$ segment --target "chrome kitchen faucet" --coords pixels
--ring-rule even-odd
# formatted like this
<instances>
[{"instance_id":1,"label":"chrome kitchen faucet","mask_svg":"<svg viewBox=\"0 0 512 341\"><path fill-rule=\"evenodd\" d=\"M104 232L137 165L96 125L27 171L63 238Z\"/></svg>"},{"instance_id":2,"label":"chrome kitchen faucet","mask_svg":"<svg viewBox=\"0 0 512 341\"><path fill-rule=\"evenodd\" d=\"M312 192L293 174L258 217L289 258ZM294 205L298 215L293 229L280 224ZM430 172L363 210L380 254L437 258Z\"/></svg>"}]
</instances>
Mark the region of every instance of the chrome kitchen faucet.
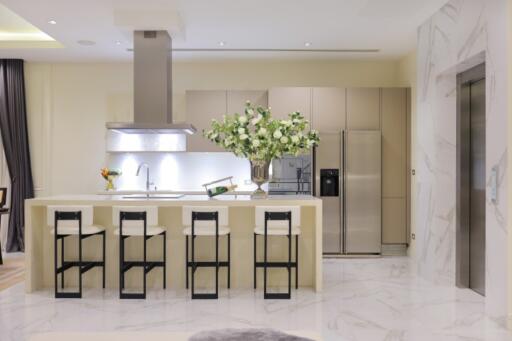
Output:
<instances>
[{"instance_id":1,"label":"chrome kitchen faucet","mask_svg":"<svg viewBox=\"0 0 512 341\"><path fill-rule=\"evenodd\" d=\"M146 174L146 186L147 196L149 197L150 186L155 184L152 182L150 182L150 168L148 164L146 163L141 163L138 167L136 174L136 176L139 176L140 172L142 167L145 166L147 171Z\"/></svg>"}]
</instances>

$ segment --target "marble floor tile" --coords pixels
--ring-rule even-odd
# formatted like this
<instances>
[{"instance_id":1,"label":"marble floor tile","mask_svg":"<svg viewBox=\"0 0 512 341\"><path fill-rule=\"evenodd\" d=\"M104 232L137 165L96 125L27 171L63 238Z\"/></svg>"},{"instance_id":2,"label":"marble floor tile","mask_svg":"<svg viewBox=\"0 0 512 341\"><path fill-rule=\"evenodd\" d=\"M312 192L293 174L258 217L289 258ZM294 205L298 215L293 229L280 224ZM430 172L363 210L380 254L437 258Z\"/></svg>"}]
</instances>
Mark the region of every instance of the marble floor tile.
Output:
<instances>
[{"instance_id":1,"label":"marble floor tile","mask_svg":"<svg viewBox=\"0 0 512 341\"><path fill-rule=\"evenodd\" d=\"M161 290L151 290L146 301L119 301L116 291L86 290L82 300L65 299L55 300L50 290L26 295L22 283L0 293L0 340L11 341L27 340L30 335L45 332L110 331L193 332L207 329L226 328L268 327L283 330L310 330L322 335L325 340L380 340L384 341L407 340L512 340L512 334L484 314L485 303L482 297L471 291L431 284L418 277L415 271L416 266L407 258L359 259L330 259L324 261L324 290L320 295L304 288L294 292L292 300L264 301L262 291L232 290L222 290L220 299L209 301L191 300L187 291Z\"/></svg>"}]
</instances>

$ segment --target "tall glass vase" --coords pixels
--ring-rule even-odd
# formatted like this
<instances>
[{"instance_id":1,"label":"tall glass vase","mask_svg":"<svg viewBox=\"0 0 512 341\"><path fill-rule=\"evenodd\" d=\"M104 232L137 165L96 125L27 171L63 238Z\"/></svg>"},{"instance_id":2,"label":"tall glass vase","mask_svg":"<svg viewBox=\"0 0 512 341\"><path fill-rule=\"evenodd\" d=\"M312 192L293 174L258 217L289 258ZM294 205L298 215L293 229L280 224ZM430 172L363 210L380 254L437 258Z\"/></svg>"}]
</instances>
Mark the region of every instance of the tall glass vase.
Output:
<instances>
[{"instance_id":1,"label":"tall glass vase","mask_svg":"<svg viewBox=\"0 0 512 341\"><path fill-rule=\"evenodd\" d=\"M264 160L250 160L251 168L251 181L259 187L252 193L252 197L266 197L267 193L260 186L269 181L269 171L270 161Z\"/></svg>"}]
</instances>

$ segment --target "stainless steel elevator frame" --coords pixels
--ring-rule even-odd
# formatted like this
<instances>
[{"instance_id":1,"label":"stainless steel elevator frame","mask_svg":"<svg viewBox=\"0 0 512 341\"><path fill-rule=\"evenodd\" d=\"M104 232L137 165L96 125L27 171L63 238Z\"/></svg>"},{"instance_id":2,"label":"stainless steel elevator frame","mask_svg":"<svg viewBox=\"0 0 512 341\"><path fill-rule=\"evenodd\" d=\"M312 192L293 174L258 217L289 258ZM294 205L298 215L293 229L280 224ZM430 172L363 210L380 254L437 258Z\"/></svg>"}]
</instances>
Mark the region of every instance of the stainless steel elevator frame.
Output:
<instances>
[{"instance_id":1,"label":"stainless steel elevator frame","mask_svg":"<svg viewBox=\"0 0 512 341\"><path fill-rule=\"evenodd\" d=\"M470 215L471 209L470 204L471 190L470 186L471 178L471 119L470 115L471 111L470 101L469 100L471 96L469 84L485 79L485 64L481 64L472 68L457 75L457 155L456 206L456 286L463 288L470 288Z\"/></svg>"}]
</instances>

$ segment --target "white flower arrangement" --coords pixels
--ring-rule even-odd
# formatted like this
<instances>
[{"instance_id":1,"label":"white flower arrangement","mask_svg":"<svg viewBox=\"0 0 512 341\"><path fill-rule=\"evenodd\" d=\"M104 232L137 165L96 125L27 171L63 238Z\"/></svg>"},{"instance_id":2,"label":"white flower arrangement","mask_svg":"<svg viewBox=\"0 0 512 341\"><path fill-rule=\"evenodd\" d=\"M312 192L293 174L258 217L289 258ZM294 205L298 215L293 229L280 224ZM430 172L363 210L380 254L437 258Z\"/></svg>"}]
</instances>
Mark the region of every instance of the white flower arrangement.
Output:
<instances>
[{"instance_id":1,"label":"white flower arrangement","mask_svg":"<svg viewBox=\"0 0 512 341\"><path fill-rule=\"evenodd\" d=\"M212 142L228 151L232 152L239 157L244 157L252 161L257 160L267 161L287 155L299 155L305 153L319 143L318 131L312 130L305 132L309 126L309 122L298 112L292 112L287 120L272 119L270 108L254 107L247 101L244 114L224 115L222 121L212 120L211 130L203 131L203 135Z\"/></svg>"}]
</instances>

